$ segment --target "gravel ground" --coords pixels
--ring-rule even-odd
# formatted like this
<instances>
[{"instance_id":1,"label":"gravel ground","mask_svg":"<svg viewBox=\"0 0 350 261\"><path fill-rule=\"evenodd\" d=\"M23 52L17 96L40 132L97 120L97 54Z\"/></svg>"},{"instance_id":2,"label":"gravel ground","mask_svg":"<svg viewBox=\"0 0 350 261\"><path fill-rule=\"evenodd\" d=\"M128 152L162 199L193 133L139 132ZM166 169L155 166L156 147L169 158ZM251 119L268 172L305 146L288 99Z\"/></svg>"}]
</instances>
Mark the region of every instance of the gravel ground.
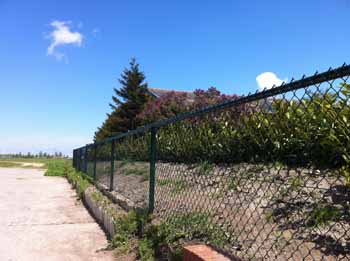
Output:
<instances>
[{"instance_id":1,"label":"gravel ground","mask_svg":"<svg viewBox=\"0 0 350 261\"><path fill-rule=\"evenodd\" d=\"M264 260L322 260L339 260L350 259L350 191L345 185L345 179L334 171L311 168L288 168L284 166L274 166L243 164L214 166L209 164L191 165L158 162L156 166L156 177L155 210L156 217L165 218L177 213L205 213L211 215L211 222L218 225L227 232L229 239L231 243L226 248L229 252L245 259ZM147 206L148 190L148 179L138 169L148 167L147 163L128 164L127 169L136 169L134 173L121 168L115 172L115 190L140 206ZM108 183L107 178L103 181Z\"/></svg>"}]
</instances>

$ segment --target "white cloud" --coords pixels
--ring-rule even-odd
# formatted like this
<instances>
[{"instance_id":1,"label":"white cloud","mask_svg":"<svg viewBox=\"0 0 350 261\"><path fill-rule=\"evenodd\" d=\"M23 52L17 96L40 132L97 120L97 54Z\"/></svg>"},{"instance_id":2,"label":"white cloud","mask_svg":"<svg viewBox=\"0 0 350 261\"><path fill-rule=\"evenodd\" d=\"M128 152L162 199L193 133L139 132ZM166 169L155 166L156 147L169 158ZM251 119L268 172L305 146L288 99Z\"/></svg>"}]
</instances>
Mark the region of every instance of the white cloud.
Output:
<instances>
[{"instance_id":1,"label":"white cloud","mask_svg":"<svg viewBox=\"0 0 350 261\"><path fill-rule=\"evenodd\" d=\"M56 49L58 46L69 45L74 45L79 47L82 45L83 39L84 38L82 34L78 32L73 32L70 27L71 22L54 20L50 25L53 27L53 31L49 34L48 38L52 39L51 40L51 43L47 50L47 55L51 55L55 56L58 60L60 60L66 56L62 53L57 52Z\"/></svg>"},{"instance_id":2,"label":"white cloud","mask_svg":"<svg viewBox=\"0 0 350 261\"><path fill-rule=\"evenodd\" d=\"M287 81L287 79L279 79L275 73L271 72L265 72L260 74L255 78L259 87L259 91L261 91L266 88L266 89L270 89L271 88L275 85L275 87L280 86L282 83Z\"/></svg>"}]
</instances>

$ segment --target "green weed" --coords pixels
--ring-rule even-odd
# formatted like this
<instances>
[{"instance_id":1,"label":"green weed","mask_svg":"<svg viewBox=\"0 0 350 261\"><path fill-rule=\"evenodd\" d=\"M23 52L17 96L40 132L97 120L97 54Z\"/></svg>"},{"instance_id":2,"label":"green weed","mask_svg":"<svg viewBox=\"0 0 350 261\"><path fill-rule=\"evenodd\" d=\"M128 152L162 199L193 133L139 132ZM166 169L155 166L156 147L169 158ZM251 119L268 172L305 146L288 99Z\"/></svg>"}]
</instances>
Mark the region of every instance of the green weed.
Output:
<instances>
[{"instance_id":1,"label":"green weed","mask_svg":"<svg viewBox=\"0 0 350 261\"><path fill-rule=\"evenodd\" d=\"M65 175L69 181L76 188L78 196L81 198L82 197L84 192L91 184L91 177L86 176L84 173L80 172L78 172L73 168L67 164L66 164L64 169Z\"/></svg>"},{"instance_id":2,"label":"green weed","mask_svg":"<svg viewBox=\"0 0 350 261\"><path fill-rule=\"evenodd\" d=\"M334 221L341 217L341 213L339 209L333 206L325 205L323 206L318 206L311 212L310 217L307 223L308 223L309 226L319 227L320 226L327 225L329 222Z\"/></svg>"},{"instance_id":3,"label":"green weed","mask_svg":"<svg viewBox=\"0 0 350 261\"><path fill-rule=\"evenodd\" d=\"M173 181L172 179L162 178L164 179L157 179L157 185L161 186L165 186L170 185L174 182Z\"/></svg>"},{"instance_id":4,"label":"green weed","mask_svg":"<svg viewBox=\"0 0 350 261\"><path fill-rule=\"evenodd\" d=\"M186 241L192 241L209 242L218 247L224 247L230 240L223 229L217 225L211 222L211 217L206 213L197 213L175 214L171 216L158 226L153 228L148 234L152 239L154 246L165 244L169 245L174 249L173 258L176 260L181 260L182 252L182 244Z\"/></svg>"},{"instance_id":5,"label":"green weed","mask_svg":"<svg viewBox=\"0 0 350 261\"><path fill-rule=\"evenodd\" d=\"M135 168L129 168L122 171L123 176L124 175L129 175L144 176L148 175L148 171L147 169Z\"/></svg>"},{"instance_id":6,"label":"green weed","mask_svg":"<svg viewBox=\"0 0 350 261\"><path fill-rule=\"evenodd\" d=\"M239 183L239 182L236 177L232 177L229 182L228 187L229 190L237 190Z\"/></svg>"},{"instance_id":7,"label":"green weed","mask_svg":"<svg viewBox=\"0 0 350 261\"><path fill-rule=\"evenodd\" d=\"M163 179L157 179L157 185L162 186L169 186L171 187L170 192L171 195L174 196L178 193L184 190L189 187L189 185L186 181L182 180L172 179L167 178Z\"/></svg>"},{"instance_id":8,"label":"green weed","mask_svg":"<svg viewBox=\"0 0 350 261\"><path fill-rule=\"evenodd\" d=\"M204 161L198 164L198 170L201 175L208 175L212 173L214 169L214 167L215 165L207 161Z\"/></svg>"},{"instance_id":9,"label":"green weed","mask_svg":"<svg viewBox=\"0 0 350 261\"><path fill-rule=\"evenodd\" d=\"M125 166L126 165L132 164L133 165L134 164L131 160L127 159L122 159L119 165L121 167Z\"/></svg>"},{"instance_id":10,"label":"green weed","mask_svg":"<svg viewBox=\"0 0 350 261\"><path fill-rule=\"evenodd\" d=\"M139 240L139 247L138 247L140 258L141 261L153 261L155 258L155 251L154 246L152 241L146 238Z\"/></svg>"}]
</instances>

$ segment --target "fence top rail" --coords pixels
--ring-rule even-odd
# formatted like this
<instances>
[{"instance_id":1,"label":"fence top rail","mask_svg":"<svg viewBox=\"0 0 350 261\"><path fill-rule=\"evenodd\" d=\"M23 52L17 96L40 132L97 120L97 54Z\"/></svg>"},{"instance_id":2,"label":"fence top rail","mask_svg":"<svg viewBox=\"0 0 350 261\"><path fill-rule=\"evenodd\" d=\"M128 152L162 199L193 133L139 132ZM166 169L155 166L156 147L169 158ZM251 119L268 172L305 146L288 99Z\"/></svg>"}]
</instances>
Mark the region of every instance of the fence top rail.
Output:
<instances>
[{"instance_id":1,"label":"fence top rail","mask_svg":"<svg viewBox=\"0 0 350 261\"><path fill-rule=\"evenodd\" d=\"M106 138L106 139L78 148L76 150L96 145L99 145L126 137L132 135L144 133L152 129L157 129L163 126L169 125L176 122L195 117L227 108L241 105L247 103L271 97L288 92L304 88L327 81L331 81L341 77L350 76L350 66L345 63L343 65L334 69L330 68L327 72L320 73L317 72L313 75L306 78L304 74L300 80L294 81L294 77L289 83L283 83L280 86L269 89L265 89L262 91L253 93L246 96L241 96L240 98L227 101L200 109L184 113L165 119L157 121L130 131Z\"/></svg>"}]
</instances>

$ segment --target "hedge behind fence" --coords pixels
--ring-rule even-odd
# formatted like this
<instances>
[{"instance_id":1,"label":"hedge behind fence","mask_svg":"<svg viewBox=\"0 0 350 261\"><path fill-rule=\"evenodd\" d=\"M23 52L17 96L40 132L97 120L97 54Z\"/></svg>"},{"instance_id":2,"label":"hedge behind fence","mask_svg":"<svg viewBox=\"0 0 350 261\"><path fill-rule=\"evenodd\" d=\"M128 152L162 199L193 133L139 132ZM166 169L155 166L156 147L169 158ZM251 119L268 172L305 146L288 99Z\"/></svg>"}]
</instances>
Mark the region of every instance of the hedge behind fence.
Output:
<instances>
[{"instance_id":1,"label":"hedge behind fence","mask_svg":"<svg viewBox=\"0 0 350 261\"><path fill-rule=\"evenodd\" d=\"M350 109L349 105L350 87L346 84L341 84L337 89L338 93L320 92L307 95L300 99L294 98L279 97L251 103L247 105L175 123L159 129L157 133L157 159L159 160L190 163L204 161L219 163L227 163L259 161L279 161L291 164L311 164L334 167L350 164ZM117 157L138 160L148 160L149 134L129 137L117 142Z\"/></svg>"}]
</instances>

